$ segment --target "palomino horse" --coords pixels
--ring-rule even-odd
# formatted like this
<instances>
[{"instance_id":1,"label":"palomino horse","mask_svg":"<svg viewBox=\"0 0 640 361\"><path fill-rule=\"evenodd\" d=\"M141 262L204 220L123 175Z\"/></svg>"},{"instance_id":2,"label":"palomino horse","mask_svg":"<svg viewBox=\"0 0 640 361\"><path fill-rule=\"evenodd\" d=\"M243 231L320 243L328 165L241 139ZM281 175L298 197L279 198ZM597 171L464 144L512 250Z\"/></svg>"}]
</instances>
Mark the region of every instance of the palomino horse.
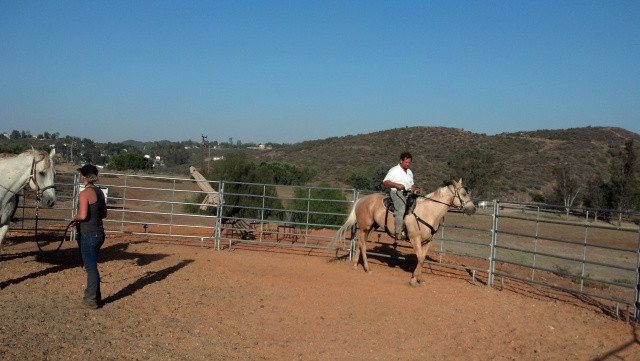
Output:
<instances>
[{"instance_id":1,"label":"palomino horse","mask_svg":"<svg viewBox=\"0 0 640 361\"><path fill-rule=\"evenodd\" d=\"M42 203L48 207L53 207L56 200L54 185L55 170L52 158L55 153L55 149L49 154L42 151L30 150L14 157L0 158L0 252L4 238L8 229L11 218L17 204L17 194L28 185L30 188L36 192L36 200L38 204Z\"/></svg>"},{"instance_id":2,"label":"palomino horse","mask_svg":"<svg viewBox=\"0 0 640 361\"><path fill-rule=\"evenodd\" d=\"M451 207L455 207L470 215L474 214L476 209L473 203L463 187L461 178L458 182L454 180L452 185L442 187L427 195L416 199L415 209L405 217L405 225L408 237L415 251L418 261L409 283L413 286L420 284L425 284L422 278L422 267L433 238L444 216ZM384 195L379 193L365 196L356 201L345 223L339 230L331 242L329 247L334 247L338 241L343 241L345 232L357 223L358 228L353 269L357 269L359 258L361 253L365 271L372 273L367 260L366 245L370 232L378 227L384 227L389 235L393 237L389 231L394 229L394 217L392 213L386 215L387 211L383 203ZM385 218L387 223L385 228Z\"/></svg>"}]
</instances>

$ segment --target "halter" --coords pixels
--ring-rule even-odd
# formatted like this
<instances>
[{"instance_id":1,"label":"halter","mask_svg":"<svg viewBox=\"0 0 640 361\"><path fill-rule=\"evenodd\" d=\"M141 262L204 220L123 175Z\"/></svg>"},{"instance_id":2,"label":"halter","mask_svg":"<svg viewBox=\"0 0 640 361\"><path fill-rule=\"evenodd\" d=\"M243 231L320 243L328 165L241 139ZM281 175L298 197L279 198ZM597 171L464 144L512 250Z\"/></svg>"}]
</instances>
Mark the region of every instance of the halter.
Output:
<instances>
[{"instance_id":1,"label":"halter","mask_svg":"<svg viewBox=\"0 0 640 361\"><path fill-rule=\"evenodd\" d=\"M451 188L447 187L454 195L454 196L451 202L450 206L453 206L453 200L457 197L461 205L457 208L460 210L464 209L467 202L469 202L472 200L467 201L463 201L460 195L459 191L462 187L461 186L455 187L454 185L454 191L451 191Z\"/></svg>"},{"instance_id":2,"label":"halter","mask_svg":"<svg viewBox=\"0 0 640 361\"><path fill-rule=\"evenodd\" d=\"M467 201L464 201L461 197L459 190L463 188L461 186L457 187L454 186L454 190L450 190L452 189L449 187L445 187L454 195L450 203L446 203L436 199L430 198L432 197L423 196L425 199L438 203L446 205L450 207L454 207L460 210L464 209L467 202L472 202L471 200ZM456 207L454 205L454 201L456 198L460 201L460 206Z\"/></svg>"},{"instance_id":3,"label":"halter","mask_svg":"<svg viewBox=\"0 0 640 361\"><path fill-rule=\"evenodd\" d=\"M450 203L448 204L444 202L424 196L421 197L431 201L445 205L449 207L455 207L453 203L457 197L461 205L457 209L461 210L465 208L465 204L470 201L463 201L459 192L462 188L461 186L455 187L454 185L454 191L449 187L446 188L454 195ZM412 211L412 213L416 219L418 224L418 228L420 228L420 223L428 227L431 231L432 236L438 231L431 225L425 221Z\"/></svg>"},{"instance_id":4,"label":"halter","mask_svg":"<svg viewBox=\"0 0 640 361\"><path fill-rule=\"evenodd\" d=\"M27 180L18 190L14 191L4 186L0 185L3 188L9 192L15 195L33 181L33 188L35 188L36 194L36 201L38 205L45 191L51 188L55 188L54 184L41 189L37 181L36 172L36 165L45 159L45 155L39 160L36 161L36 156L34 155L33 157L30 174Z\"/></svg>"},{"instance_id":5,"label":"halter","mask_svg":"<svg viewBox=\"0 0 640 361\"><path fill-rule=\"evenodd\" d=\"M55 185L52 184L52 185L45 187L41 189L37 181L36 172L36 166L37 164L45 159L45 155L39 160L35 160L35 156L34 154L32 165L32 169L29 180L26 182L31 182L29 181L33 180L34 186L36 193L36 200L39 205L39 201L40 202L45 191L51 188L55 188Z\"/></svg>"}]
</instances>

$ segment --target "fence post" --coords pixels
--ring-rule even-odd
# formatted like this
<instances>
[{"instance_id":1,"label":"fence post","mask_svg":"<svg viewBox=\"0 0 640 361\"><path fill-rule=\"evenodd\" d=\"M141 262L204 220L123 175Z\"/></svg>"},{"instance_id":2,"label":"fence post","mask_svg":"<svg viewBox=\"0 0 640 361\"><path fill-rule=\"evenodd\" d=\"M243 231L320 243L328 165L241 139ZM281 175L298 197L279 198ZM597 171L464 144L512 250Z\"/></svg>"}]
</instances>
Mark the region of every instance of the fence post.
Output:
<instances>
[{"instance_id":1,"label":"fence post","mask_svg":"<svg viewBox=\"0 0 640 361\"><path fill-rule=\"evenodd\" d=\"M638 257L636 273L636 287L635 294L634 315L634 322L640 322L640 227L638 233Z\"/></svg>"},{"instance_id":2,"label":"fence post","mask_svg":"<svg viewBox=\"0 0 640 361\"><path fill-rule=\"evenodd\" d=\"M214 249L220 251L221 235L222 217L224 198L224 182L220 180L219 185L218 200L216 213L217 213L215 226L215 230Z\"/></svg>"},{"instance_id":3,"label":"fence post","mask_svg":"<svg viewBox=\"0 0 640 361\"><path fill-rule=\"evenodd\" d=\"M495 246L497 242L498 213L499 207L499 200L493 200L492 224L491 231L490 253L489 260L488 283L489 287L494 285L495 259Z\"/></svg>"}]
</instances>

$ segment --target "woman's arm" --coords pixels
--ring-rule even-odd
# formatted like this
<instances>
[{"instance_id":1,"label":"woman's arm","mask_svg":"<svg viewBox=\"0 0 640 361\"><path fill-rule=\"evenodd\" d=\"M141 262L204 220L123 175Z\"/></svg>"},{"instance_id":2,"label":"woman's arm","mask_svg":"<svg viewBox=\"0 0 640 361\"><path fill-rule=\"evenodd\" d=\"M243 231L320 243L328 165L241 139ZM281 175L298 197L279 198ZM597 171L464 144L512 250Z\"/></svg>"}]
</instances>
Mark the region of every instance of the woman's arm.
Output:
<instances>
[{"instance_id":1,"label":"woman's arm","mask_svg":"<svg viewBox=\"0 0 640 361\"><path fill-rule=\"evenodd\" d=\"M87 193L88 192L84 191L79 194L79 203L78 212L72 219L72 221L81 221L85 220L88 214L88 210L89 202L88 198Z\"/></svg>"}]
</instances>

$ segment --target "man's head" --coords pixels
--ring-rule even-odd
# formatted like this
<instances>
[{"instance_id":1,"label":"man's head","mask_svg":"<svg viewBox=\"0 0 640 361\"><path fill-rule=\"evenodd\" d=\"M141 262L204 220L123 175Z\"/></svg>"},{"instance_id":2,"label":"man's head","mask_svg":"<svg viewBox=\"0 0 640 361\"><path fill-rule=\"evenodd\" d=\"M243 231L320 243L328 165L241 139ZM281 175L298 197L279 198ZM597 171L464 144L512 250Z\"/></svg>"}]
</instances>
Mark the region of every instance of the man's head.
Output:
<instances>
[{"instance_id":1,"label":"man's head","mask_svg":"<svg viewBox=\"0 0 640 361\"><path fill-rule=\"evenodd\" d=\"M403 152L400 156L400 165L404 170L408 169L411 164L412 160L412 156L410 152Z\"/></svg>"},{"instance_id":2,"label":"man's head","mask_svg":"<svg viewBox=\"0 0 640 361\"><path fill-rule=\"evenodd\" d=\"M400 158L401 161L406 159L409 158L407 159L412 159L412 157L411 153L407 151L408 152L405 152L401 153Z\"/></svg>"}]
</instances>

